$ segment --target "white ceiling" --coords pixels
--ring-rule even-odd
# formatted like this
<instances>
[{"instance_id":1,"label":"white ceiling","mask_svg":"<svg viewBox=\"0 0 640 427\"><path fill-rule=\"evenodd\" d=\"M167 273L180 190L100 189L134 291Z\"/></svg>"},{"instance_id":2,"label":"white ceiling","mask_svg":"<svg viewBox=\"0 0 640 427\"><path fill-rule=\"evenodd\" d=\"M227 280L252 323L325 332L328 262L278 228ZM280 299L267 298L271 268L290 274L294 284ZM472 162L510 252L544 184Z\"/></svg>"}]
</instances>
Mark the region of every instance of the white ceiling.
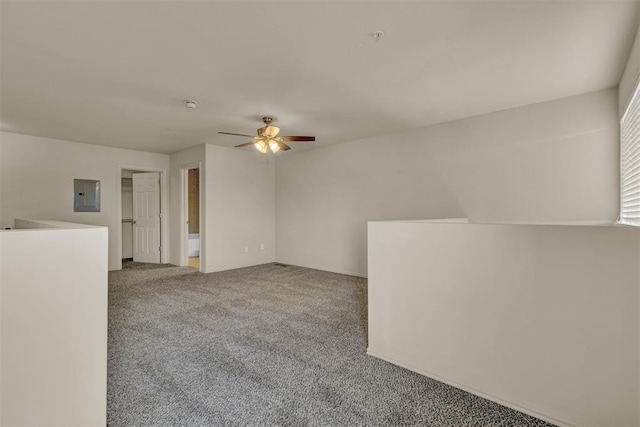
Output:
<instances>
[{"instance_id":1,"label":"white ceiling","mask_svg":"<svg viewBox=\"0 0 640 427\"><path fill-rule=\"evenodd\" d=\"M572 1L476 1L298 2L234 2L4 1L0 4L0 124L6 131L169 154L204 142L233 147L247 139L218 135L217 131L254 133L263 115L273 115L283 134L317 135L317 143L296 143L296 150L388 133L616 86L638 24L638 2L634 0ZM198 102L198 110L188 111L181 102L186 99ZM370 33L383 29L386 35L377 42Z\"/></svg>"}]
</instances>

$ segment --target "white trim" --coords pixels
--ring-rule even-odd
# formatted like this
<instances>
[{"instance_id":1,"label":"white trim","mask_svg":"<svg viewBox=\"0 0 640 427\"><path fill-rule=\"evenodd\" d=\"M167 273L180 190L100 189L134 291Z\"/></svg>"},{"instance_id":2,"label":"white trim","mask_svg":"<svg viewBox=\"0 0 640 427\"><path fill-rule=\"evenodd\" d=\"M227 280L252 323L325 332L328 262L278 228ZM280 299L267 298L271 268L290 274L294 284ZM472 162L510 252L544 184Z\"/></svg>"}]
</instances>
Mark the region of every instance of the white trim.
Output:
<instances>
[{"instance_id":1,"label":"white trim","mask_svg":"<svg viewBox=\"0 0 640 427\"><path fill-rule=\"evenodd\" d=\"M198 232L200 236L199 239L200 248L199 253L199 272L205 272L205 241L206 237L203 232L204 206L202 195L202 184L203 180L202 165L201 160L180 165L180 246L179 262L181 266L188 266L188 237L189 233L187 224L188 216L188 170L197 169L200 171L199 176L199 228Z\"/></svg>"},{"instance_id":2,"label":"white trim","mask_svg":"<svg viewBox=\"0 0 640 427\"><path fill-rule=\"evenodd\" d=\"M277 255L275 261L271 261L266 263L277 263L284 264L288 266L300 267L305 268L317 270L349 276L367 279L368 277L367 275L362 273L343 270L330 267L313 265L305 265L301 263L292 263L278 260ZM242 267L234 267L231 269L240 268L244 268Z\"/></svg>"},{"instance_id":3,"label":"white trim","mask_svg":"<svg viewBox=\"0 0 640 427\"><path fill-rule=\"evenodd\" d=\"M532 416L560 427L575 427L576 425L544 414L534 409L529 408L521 404L505 400L488 393L484 392L473 387L448 378L437 375L418 368L409 363L392 358L367 348L367 355L380 359L399 366L454 387L461 389L475 395L499 404Z\"/></svg>"}]
</instances>

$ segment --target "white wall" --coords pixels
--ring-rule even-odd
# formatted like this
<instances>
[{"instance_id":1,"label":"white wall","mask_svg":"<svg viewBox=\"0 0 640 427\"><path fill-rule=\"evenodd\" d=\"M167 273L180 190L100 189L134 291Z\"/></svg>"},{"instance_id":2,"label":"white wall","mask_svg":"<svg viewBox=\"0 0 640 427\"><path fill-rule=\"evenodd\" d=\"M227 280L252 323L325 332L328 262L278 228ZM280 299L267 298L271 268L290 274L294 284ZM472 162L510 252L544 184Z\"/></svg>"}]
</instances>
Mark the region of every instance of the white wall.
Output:
<instances>
[{"instance_id":1,"label":"white wall","mask_svg":"<svg viewBox=\"0 0 640 427\"><path fill-rule=\"evenodd\" d=\"M206 197L204 201L206 214L206 258L207 272L211 272L261 264L275 261L275 168L273 159L255 151L234 149L207 144L205 174ZM264 244L264 250L260 249L260 244ZM244 252L247 247L250 252Z\"/></svg>"},{"instance_id":2,"label":"white wall","mask_svg":"<svg viewBox=\"0 0 640 427\"><path fill-rule=\"evenodd\" d=\"M200 257L201 271L212 272L266 263L275 261L275 195L274 160L253 151L233 149L207 144L191 148L171 155L172 223L171 229L172 251L171 262L179 265L182 248L181 224L184 199L184 185L182 181L181 168L201 163L200 175L201 209L200 225L201 229L201 252ZM260 249L260 244L264 244L264 249Z\"/></svg>"},{"instance_id":3,"label":"white wall","mask_svg":"<svg viewBox=\"0 0 640 427\"><path fill-rule=\"evenodd\" d=\"M561 425L604 427L630 427L640 425L639 356L638 294L640 247L640 230L620 227L505 225L439 223L381 222L369 224L369 353L418 372Z\"/></svg>"},{"instance_id":4,"label":"white wall","mask_svg":"<svg viewBox=\"0 0 640 427\"><path fill-rule=\"evenodd\" d=\"M109 227L109 270L120 269L121 260L120 255L121 249L120 240L121 230L119 205L117 199L120 189L119 167L144 170L148 168L169 172L169 156L165 155L113 148L10 133L0 131L0 226L5 227L12 226L15 217L47 218L79 223L105 226ZM101 180L101 213L73 212L73 182L75 178ZM163 223L163 249L168 247L168 217ZM168 215L168 194L163 196L163 212ZM168 250L163 255L163 261L168 262Z\"/></svg>"},{"instance_id":5,"label":"white wall","mask_svg":"<svg viewBox=\"0 0 640 427\"><path fill-rule=\"evenodd\" d=\"M73 227L69 228L0 231L0 318L1 332L0 381L1 425L14 426L104 426L106 422L107 344L107 292L108 234L106 228L88 227L52 223L42 224L25 223L24 226Z\"/></svg>"},{"instance_id":6,"label":"white wall","mask_svg":"<svg viewBox=\"0 0 640 427\"><path fill-rule=\"evenodd\" d=\"M370 220L467 217L480 222L523 222L613 220L617 217L618 195L618 149L617 90L612 89L503 111L406 132L355 141L298 153L288 153L278 158L276 174L277 248L276 259L281 262L362 276L367 275L366 224Z\"/></svg>"}]
</instances>

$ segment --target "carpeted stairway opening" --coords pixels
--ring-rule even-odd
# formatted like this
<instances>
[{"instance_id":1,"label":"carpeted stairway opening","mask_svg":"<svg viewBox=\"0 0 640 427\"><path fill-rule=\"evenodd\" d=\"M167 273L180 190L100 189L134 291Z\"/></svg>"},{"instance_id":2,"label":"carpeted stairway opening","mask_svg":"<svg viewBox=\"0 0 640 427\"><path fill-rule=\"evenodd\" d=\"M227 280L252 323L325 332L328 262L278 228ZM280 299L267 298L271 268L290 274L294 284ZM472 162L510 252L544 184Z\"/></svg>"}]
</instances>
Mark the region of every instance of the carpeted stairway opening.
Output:
<instances>
[{"instance_id":1,"label":"carpeted stairway opening","mask_svg":"<svg viewBox=\"0 0 640 427\"><path fill-rule=\"evenodd\" d=\"M109 274L108 426L247 426L365 426L548 426L544 422L399 367L366 355L366 301L367 279L292 266L268 264L204 275L188 267L162 266L135 266Z\"/></svg>"}]
</instances>

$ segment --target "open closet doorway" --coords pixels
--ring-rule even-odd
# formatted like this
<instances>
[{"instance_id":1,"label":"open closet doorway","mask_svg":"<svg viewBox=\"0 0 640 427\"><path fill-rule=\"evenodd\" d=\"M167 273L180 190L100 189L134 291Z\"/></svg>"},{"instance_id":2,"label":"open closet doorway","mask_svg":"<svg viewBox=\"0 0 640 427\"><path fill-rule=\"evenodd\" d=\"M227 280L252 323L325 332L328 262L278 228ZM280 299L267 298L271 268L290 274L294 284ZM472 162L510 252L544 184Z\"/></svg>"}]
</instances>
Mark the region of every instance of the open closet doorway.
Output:
<instances>
[{"instance_id":1,"label":"open closet doorway","mask_svg":"<svg viewBox=\"0 0 640 427\"><path fill-rule=\"evenodd\" d=\"M123 169L121 173L121 202L122 234L121 238L122 246L122 262L128 261L160 264L161 260L161 207L160 172L147 172Z\"/></svg>"},{"instance_id":2,"label":"open closet doorway","mask_svg":"<svg viewBox=\"0 0 640 427\"><path fill-rule=\"evenodd\" d=\"M186 245L183 245L188 261L189 266L200 271L201 267L200 257L201 251L200 203L200 169L198 165L193 167L187 167L183 169L183 175L186 186L185 190L184 207L185 218L186 218L183 237L186 239Z\"/></svg>"}]
</instances>

